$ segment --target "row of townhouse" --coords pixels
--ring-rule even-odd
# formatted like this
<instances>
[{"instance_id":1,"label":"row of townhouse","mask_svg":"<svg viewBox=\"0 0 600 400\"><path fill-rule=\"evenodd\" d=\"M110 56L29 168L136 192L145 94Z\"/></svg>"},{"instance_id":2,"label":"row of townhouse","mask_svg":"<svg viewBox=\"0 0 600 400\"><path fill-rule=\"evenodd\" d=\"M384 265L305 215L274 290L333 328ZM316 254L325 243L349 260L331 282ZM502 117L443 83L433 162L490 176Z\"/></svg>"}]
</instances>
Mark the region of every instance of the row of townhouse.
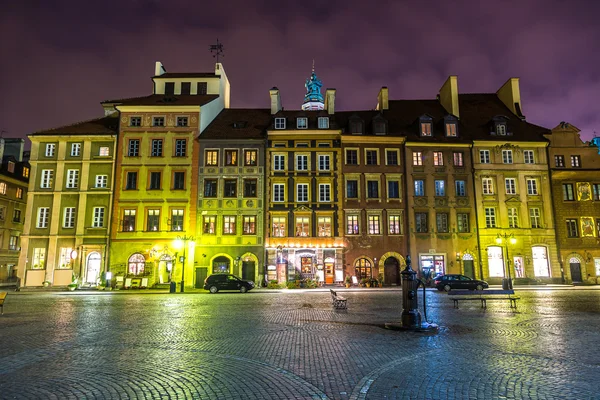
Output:
<instances>
[{"instance_id":1,"label":"row of townhouse","mask_svg":"<svg viewBox=\"0 0 600 400\"><path fill-rule=\"evenodd\" d=\"M375 110L335 111L336 89L320 90L322 84L313 70L301 110L283 110L278 88L270 89L270 109L230 109L230 85L221 63L210 73L169 73L157 62L151 96L104 101L105 117L31 134L31 174L18 274L25 286L40 286L46 281L66 286L76 274L83 284L94 285L107 270L134 286L166 285L172 282L199 287L207 275L219 272L233 273L246 279L287 281L303 277L331 284L342 281L348 274L359 278L383 276L386 284L398 284L407 253L424 279L442 273L459 273L497 283L504 278L534 278L548 282L583 281L600 277L600 181L597 148L580 140L578 129L564 122L552 131L527 122L522 113L518 78L509 79L496 93L459 94L456 76L449 77L434 100L390 100L387 87L380 88Z\"/></svg>"}]
</instances>

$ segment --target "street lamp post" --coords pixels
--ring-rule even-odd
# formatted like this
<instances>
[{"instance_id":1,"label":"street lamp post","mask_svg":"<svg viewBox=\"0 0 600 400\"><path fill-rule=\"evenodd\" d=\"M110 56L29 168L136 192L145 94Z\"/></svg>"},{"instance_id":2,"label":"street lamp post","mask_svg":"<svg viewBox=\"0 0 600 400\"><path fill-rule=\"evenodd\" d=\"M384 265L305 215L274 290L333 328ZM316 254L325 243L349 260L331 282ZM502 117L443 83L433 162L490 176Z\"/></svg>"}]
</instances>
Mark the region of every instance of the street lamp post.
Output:
<instances>
[{"instance_id":1,"label":"street lamp post","mask_svg":"<svg viewBox=\"0 0 600 400\"><path fill-rule=\"evenodd\" d=\"M514 234L510 233L510 234L506 233L502 234L498 233L496 240L496 243L502 245L503 243L506 250L506 267L508 278L503 278L503 289L505 290L509 289L513 289L511 273L511 264L509 260L508 245L509 242L514 245L516 243L516 239L514 238Z\"/></svg>"},{"instance_id":2,"label":"street lamp post","mask_svg":"<svg viewBox=\"0 0 600 400\"><path fill-rule=\"evenodd\" d=\"M184 282L185 262L186 258L187 242L190 241L193 245L194 241L194 237L185 235L181 236L178 235L176 238L175 245L176 248L180 248L183 247L183 256L181 256L180 260L182 264L182 272L180 292L183 293L184 291Z\"/></svg>"}]
</instances>

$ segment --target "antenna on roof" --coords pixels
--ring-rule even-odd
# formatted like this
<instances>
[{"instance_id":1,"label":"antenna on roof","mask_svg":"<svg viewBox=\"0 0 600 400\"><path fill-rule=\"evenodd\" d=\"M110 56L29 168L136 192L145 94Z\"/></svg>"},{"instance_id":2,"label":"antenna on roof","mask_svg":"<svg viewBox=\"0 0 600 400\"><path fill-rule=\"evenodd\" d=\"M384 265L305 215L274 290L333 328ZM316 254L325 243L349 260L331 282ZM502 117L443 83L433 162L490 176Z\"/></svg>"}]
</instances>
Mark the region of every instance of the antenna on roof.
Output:
<instances>
[{"instance_id":1,"label":"antenna on roof","mask_svg":"<svg viewBox=\"0 0 600 400\"><path fill-rule=\"evenodd\" d=\"M218 64L219 62L219 58L220 56L224 57L223 53L224 49L223 44L219 42L218 37L217 39L217 43L213 45L209 45L209 49L212 54L213 52L216 54L213 54L213 58L216 58Z\"/></svg>"}]
</instances>

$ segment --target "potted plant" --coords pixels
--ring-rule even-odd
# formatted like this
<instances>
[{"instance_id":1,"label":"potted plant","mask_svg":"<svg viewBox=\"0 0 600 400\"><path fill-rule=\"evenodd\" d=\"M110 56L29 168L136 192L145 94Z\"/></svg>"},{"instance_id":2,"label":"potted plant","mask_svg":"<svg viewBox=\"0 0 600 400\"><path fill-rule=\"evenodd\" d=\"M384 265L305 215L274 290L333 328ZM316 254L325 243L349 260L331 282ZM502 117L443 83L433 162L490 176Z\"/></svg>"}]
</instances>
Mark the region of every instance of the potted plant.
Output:
<instances>
[{"instance_id":1,"label":"potted plant","mask_svg":"<svg viewBox=\"0 0 600 400\"><path fill-rule=\"evenodd\" d=\"M378 286L381 287L383 286L384 278L383 274L380 273L377 278Z\"/></svg>"},{"instance_id":2,"label":"potted plant","mask_svg":"<svg viewBox=\"0 0 600 400\"><path fill-rule=\"evenodd\" d=\"M46 279L43 283L43 287L49 287L51 284L51 282L47 280Z\"/></svg>"},{"instance_id":3,"label":"potted plant","mask_svg":"<svg viewBox=\"0 0 600 400\"><path fill-rule=\"evenodd\" d=\"M352 279L350 275L346 275L345 280L345 284L346 288L349 288L350 287L352 283Z\"/></svg>"},{"instance_id":4,"label":"potted plant","mask_svg":"<svg viewBox=\"0 0 600 400\"><path fill-rule=\"evenodd\" d=\"M78 286L78 279L74 272L72 275L72 281L67 287L69 291L74 291Z\"/></svg>"}]
</instances>

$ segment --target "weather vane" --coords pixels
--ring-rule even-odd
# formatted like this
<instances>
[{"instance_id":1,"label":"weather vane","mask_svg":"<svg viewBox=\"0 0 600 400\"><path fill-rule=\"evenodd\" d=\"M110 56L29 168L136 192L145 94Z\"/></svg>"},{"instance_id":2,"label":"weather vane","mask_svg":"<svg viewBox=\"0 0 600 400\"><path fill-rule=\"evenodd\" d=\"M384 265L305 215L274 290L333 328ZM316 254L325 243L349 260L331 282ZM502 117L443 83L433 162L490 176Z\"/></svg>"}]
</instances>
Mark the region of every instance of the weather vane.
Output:
<instances>
[{"instance_id":1,"label":"weather vane","mask_svg":"<svg viewBox=\"0 0 600 400\"><path fill-rule=\"evenodd\" d=\"M216 57L217 63L219 62L219 58L220 56L224 57L223 53L224 49L223 44L219 42L218 37L217 40L216 44L212 45L209 46L209 49L212 54L214 51L213 57Z\"/></svg>"}]
</instances>

